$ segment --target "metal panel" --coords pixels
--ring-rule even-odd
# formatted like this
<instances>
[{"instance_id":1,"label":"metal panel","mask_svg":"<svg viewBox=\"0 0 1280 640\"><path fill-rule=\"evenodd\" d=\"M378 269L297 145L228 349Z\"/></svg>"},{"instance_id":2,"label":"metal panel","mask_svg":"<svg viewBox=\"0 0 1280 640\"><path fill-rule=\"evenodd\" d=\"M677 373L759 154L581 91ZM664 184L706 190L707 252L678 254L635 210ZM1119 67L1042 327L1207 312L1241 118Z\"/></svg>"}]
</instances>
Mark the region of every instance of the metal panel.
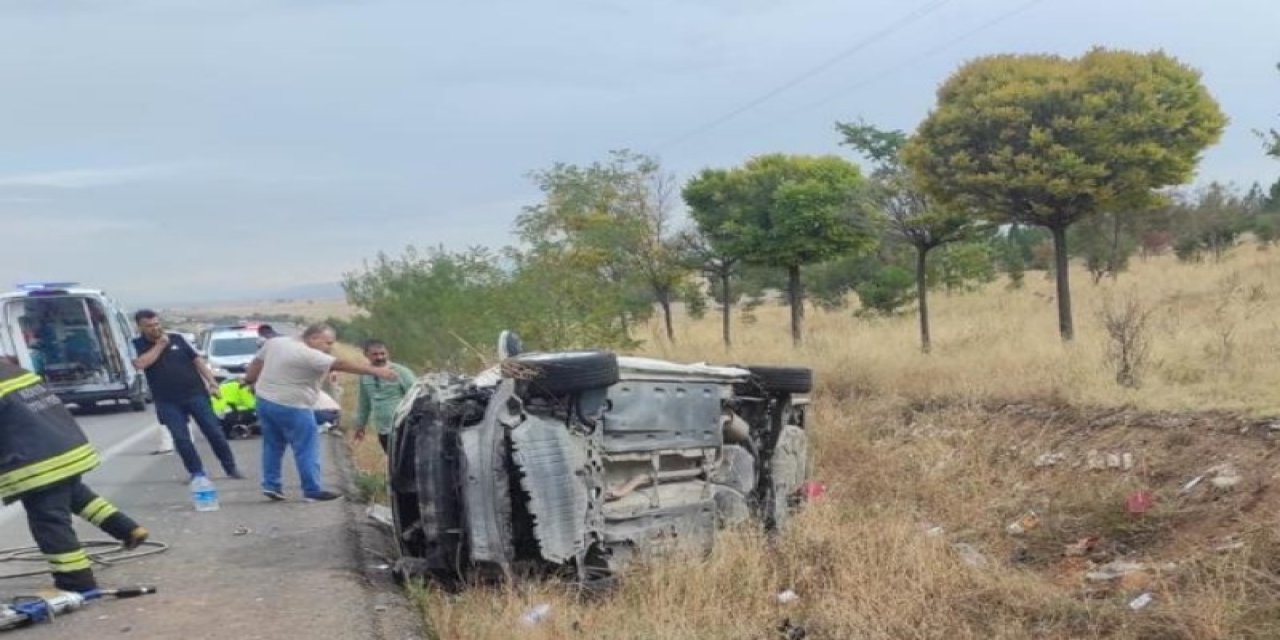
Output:
<instances>
[{"instance_id":1,"label":"metal panel","mask_svg":"<svg viewBox=\"0 0 1280 640\"><path fill-rule=\"evenodd\" d=\"M604 446L606 451L612 453L721 446L722 438L720 423L723 384L709 382L655 381L634 381L626 380L613 385L608 392L609 407L603 417Z\"/></svg>"},{"instance_id":2,"label":"metal panel","mask_svg":"<svg viewBox=\"0 0 1280 640\"><path fill-rule=\"evenodd\" d=\"M586 461L585 441L570 433L563 422L536 415L527 415L525 422L511 432L513 459L522 472L521 484L530 497L529 510L534 519L533 531L539 543L543 559L562 564L576 557L585 549L588 509L588 489L583 480Z\"/></svg>"}]
</instances>

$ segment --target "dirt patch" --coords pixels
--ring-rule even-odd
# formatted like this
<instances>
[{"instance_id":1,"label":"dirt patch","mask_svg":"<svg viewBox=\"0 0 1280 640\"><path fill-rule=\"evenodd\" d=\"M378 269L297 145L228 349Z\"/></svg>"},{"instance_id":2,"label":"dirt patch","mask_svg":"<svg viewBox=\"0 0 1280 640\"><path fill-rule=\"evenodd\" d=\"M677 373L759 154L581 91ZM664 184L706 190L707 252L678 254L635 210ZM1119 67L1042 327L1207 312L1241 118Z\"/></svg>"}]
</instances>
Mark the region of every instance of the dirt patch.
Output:
<instances>
[{"instance_id":1,"label":"dirt patch","mask_svg":"<svg viewBox=\"0 0 1280 640\"><path fill-rule=\"evenodd\" d=\"M984 406L959 406L938 401L902 403L894 409L899 424L876 423L871 429L872 445L880 454L916 460L915 470L899 468L892 474L901 481L913 474L919 481L907 487L910 501L931 517L927 524L987 556L1001 570L1028 570L1082 599L1113 598L1148 606L1134 599L1146 593L1161 599L1193 597L1210 577L1242 585L1254 585L1273 596L1280 584L1269 557L1277 542L1273 524L1280 515L1280 499L1273 486L1278 476L1273 457L1280 442L1280 422L1232 412L1156 412L1029 403L990 403ZM950 467L935 483L919 469ZM973 477L985 486L972 487Z\"/></svg>"}]
</instances>

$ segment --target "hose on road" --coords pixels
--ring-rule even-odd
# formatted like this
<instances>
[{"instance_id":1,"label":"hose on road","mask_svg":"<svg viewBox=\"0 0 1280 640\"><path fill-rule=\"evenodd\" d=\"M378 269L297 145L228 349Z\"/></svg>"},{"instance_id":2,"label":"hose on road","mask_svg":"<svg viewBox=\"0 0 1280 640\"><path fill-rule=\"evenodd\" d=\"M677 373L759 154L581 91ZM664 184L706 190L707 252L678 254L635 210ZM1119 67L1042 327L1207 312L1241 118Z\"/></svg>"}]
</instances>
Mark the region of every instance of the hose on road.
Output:
<instances>
[{"instance_id":1,"label":"hose on road","mask_svg":"<svg viewBox=\"0 0 1280 640\"><path fill-rule=\"evenodd\" d=\"M148 540L134 550L125 550L117 540L92 540L82 542L82 546L86 551L91 561L96 565L106 567L167 551L170 547L166 543ZM0 580L37 576L51 573L46 564L46 558L35 545L5 549L0 549ZM43 568L13 573L7 573L2 569L9 563L39 563Z\"/></svg>"}]
</instances>

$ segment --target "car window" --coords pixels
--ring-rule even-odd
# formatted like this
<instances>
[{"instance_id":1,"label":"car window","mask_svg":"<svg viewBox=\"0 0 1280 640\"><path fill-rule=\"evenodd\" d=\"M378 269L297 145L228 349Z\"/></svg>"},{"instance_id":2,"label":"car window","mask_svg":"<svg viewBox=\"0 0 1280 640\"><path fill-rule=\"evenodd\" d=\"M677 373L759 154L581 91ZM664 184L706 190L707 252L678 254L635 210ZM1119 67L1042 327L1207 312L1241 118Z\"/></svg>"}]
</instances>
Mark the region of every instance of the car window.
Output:
<instances>
[{"instance_id":1,"label":"car window","mask_svg":"<svg viewBox=\"0 0 1280 640\"><path fill-rule=\"evenodd\" d=\"M258 349L258 339L255 337L241 337L237 338L213 339L210 344L210 356L226 357L231 356L241 356L254 355Z\"/></svg>"}]
</instances>

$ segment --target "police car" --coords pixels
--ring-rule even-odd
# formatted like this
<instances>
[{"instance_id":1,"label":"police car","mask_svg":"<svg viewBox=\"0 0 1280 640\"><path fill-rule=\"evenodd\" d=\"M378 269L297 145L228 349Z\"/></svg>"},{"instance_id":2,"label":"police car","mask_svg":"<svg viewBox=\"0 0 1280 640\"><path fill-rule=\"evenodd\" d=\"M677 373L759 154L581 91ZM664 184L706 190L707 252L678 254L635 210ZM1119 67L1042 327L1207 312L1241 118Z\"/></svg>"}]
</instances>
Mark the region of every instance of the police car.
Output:
<instances>
[{"instance_id":1,"label":"police car","mask_svg":"<svg viewBox=\"0 0 1280 640\"><path fill-rule=\"evenodd\" d=\"M246 373L248 365L253 359L260 345L258 330L259 325L255 323L242 323L234 325L210 328L203 332L196 348L204 355L217 378L222 379L242 377Z\"/></svg>"}]
</instances>

